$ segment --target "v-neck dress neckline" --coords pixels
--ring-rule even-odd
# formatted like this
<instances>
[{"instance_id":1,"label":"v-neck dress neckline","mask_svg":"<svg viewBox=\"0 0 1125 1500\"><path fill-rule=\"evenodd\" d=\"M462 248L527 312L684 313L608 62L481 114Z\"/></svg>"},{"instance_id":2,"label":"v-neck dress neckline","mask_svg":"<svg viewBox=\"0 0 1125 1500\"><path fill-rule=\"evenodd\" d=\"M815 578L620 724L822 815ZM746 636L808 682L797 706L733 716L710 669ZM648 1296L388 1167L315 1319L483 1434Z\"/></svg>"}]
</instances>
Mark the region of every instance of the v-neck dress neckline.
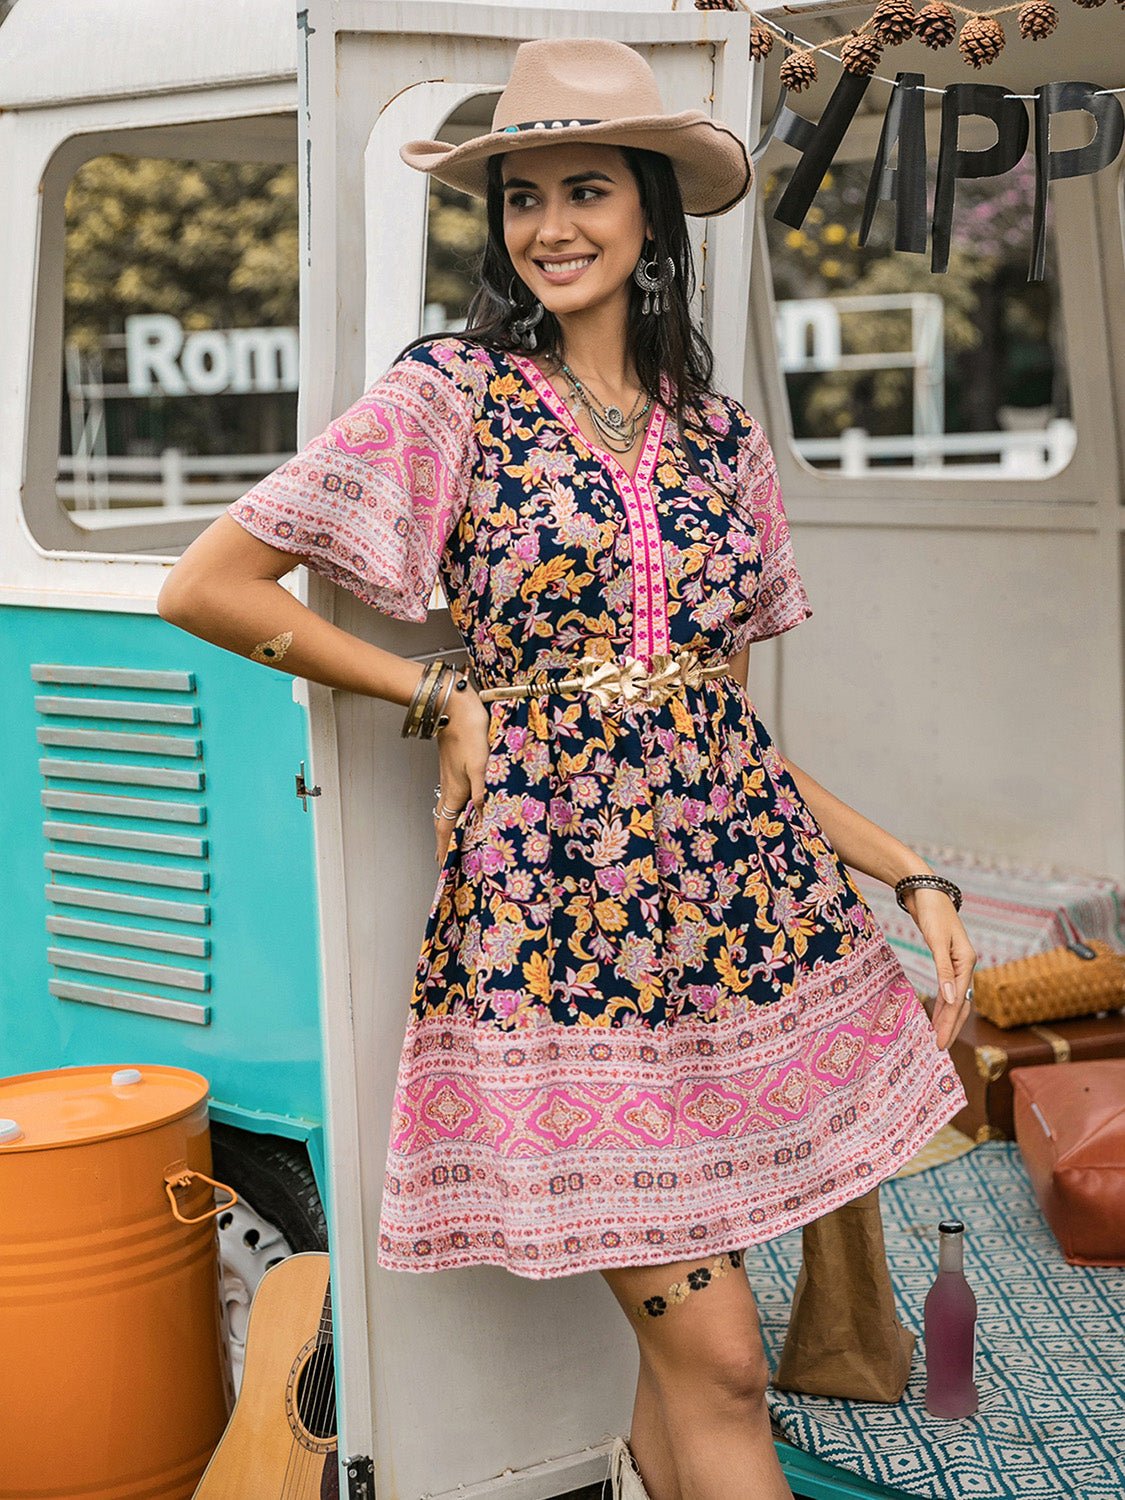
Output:
<instances>
[{"instance_id":1,"label":"v-neck dress neckline","mask_svg":"<svg viewBox=\"0 0 1125 1500\"><path fill-rule=\"evenodd\" d=\"M646 426L646 434L634 470L631 474L618 460L611 451L600 446L583 432L567 403L533 361L525 356L513 355L513 359L527 381L556 417L618 480L633 486L649 479L663 429L664 409L660 402L655 401ZM648 461L649 473L641 473ZM656 432L658 422L661 431Z\"/></svg>"},{"instance_id":2,"label":"v-neck dress neckline","mask_svg":"<svg viewBox=\"0 0 1125 1500\"><path fill-rule=\"evenodd\" d=\"M510 357L521 375L553 417L597 460L613 481L624 507L630 536L634 628L631 654L648 664L653 656L670 653L667 589L658 512L651 482L662 444L666 418L665 407L655 401L634 473L630 474L609 451L598 446L582 431L564 400L530 358L513 353Z\"/></svg>"}]
</instances>

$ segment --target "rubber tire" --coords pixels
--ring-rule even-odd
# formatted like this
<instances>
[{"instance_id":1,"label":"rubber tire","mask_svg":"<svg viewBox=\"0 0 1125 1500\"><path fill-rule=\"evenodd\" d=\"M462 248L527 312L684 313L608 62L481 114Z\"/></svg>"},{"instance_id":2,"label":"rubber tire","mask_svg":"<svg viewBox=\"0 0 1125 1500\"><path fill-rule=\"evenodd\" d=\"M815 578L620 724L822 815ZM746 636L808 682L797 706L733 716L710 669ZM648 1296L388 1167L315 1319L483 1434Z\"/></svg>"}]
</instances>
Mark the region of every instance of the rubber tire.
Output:
<instances>
[{"instance_id":1,"label":"rubber tire","mask_svg":"<svg viewBox=\"0 0 1125 1500\"><path fill-rule=\"evenodd\" d=\"M233 1188L255 1212L279 1229L295 1253L328 1250L328 1235L326 1219L307 1150L302 1142L253 1133L213 1122L210 1127L215 1178Z\"/></svg>"}]
</instances>

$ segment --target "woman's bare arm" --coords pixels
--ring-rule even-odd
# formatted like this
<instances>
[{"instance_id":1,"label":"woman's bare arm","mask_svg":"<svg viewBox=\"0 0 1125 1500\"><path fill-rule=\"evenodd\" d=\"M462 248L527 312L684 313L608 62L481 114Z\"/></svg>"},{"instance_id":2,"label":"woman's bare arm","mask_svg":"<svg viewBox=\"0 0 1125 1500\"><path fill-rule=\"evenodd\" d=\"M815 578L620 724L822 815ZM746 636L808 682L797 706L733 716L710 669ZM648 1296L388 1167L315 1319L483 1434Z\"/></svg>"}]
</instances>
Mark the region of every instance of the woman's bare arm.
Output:
<instances>
[{"instance_id":1,"label":"woman's bare arm","mask_svg":"<svg viewBox=\"0 0 1125 1500\"><path fill-rule=\"evenodd\" d=\"M364 641L326 621L280 586L279 580L301 561L293 555L267 545L223 514L192 543L171 570L157 598L158 613L168 622L224 649L327 686L407 705L425 669L422 665ZM478 806L484 795L484 770L488 756L489 711L472 687L451 694L448 702L449 726L437 735L443 803L462 808L471 796ZM453 831L451 820L435 820L438 860L443 859Z\"/></svg>"},{"instance_id":2,"label":"woman's bare arm","mask_svg":"<svg viewBox=\"0 0 1125 1500\"><path fill-rule=\"evenodd\" d=\"M914 873L932 872L930 866L905 844L837 797L791 760L783 755L783 759L803 799L842 861L849 866L893 886L902 876ZM732 672L743 685L748 681L750 645L730 657Z\"/></svg>"},{"instance_id":3,"label":"woman's bare arm","mask_svg":"<svg viewBox=\"0 0 1125 1500\"><path fill-rule=\"evenodd\" d=\"M905 844L835 796L787 757L781 756L801 796L843 864L892 885L905 874L932 872L930 866ZM922 888L907 892L902 899L934 956L938 989L946 1003L936 1007L932 1018L938 1046L948 1049L959 1033L970 1011L966 996L977 956L960 918L946 895L939 890ZM749 644L730 658L732 673L745 685L749 674Z\"/></svg>"},{"instance_id":4,"label":"woman's bare arm","mask_svg":"<svg viewBox=\"0 0 1125 1500\"><path fill-rule=\"evenodd\" d=\"M222 648L325 685L407 704L424 669L421 665L363 641L323 619L280 586L278 580L300 563L300 558L265 544L225 515L218 518L187 549L168 574L157 600L158 613L167 621Z\"/></svg>"}]
</instances>

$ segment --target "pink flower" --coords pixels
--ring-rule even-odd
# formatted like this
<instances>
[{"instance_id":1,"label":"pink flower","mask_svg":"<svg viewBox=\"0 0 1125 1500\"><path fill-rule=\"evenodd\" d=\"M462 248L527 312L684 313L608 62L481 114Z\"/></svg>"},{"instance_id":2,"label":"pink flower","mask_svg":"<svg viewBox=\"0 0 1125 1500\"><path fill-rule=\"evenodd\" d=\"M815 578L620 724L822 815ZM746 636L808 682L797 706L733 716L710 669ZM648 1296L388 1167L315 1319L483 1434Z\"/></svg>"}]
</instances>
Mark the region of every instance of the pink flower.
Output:
<instances>
[{"instance_id":1,"label":"pink flower","mask_svg":"<svg viewBox=\"0 0 1125 1500\"><path fill-rule=\"evenodd\" d=\"M492 992L490 999L491 1006L495 1014L502 1019L508 1019L519 1009L524 1000L523 992L516 990L501 990Z\"/></svg>"},{"instance_id":2,"label":"pink flower","mask_svg":"<svg viewBox=\"0 0 1125 1500\"><path fill-rule=\"evenodd\" d=\"M701 1013L708 1014L714 1011L719 1005L721 998L721 988L716 985L709 986L695 985L688 985L688 992L693 1006Z\"/></svg>"},{"instance_id":3,"label":"pink flower","mask_svg":"<svg viewBox=\"0 0 1125 1500\"><path fill-rule=\"evenodd\" d=\"M550 809L550 822L552 827L560 832L567 833L577 831L581 825L581 814L566 799L559 797L551 798Z\"/></svg>"}]
</instances>

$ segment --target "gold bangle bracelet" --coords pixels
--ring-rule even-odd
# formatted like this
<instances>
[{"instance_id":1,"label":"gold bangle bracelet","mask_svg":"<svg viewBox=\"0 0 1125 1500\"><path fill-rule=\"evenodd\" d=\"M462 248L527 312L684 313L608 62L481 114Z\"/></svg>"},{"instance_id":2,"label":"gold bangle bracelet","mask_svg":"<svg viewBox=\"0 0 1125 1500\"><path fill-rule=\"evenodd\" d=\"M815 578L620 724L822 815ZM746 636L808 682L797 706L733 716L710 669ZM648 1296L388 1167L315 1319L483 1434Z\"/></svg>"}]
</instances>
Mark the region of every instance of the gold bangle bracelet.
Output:
<instances>
[{"instance_id":1,"label":"gold bangle bracelet","mask_svg":"<svg viewBox=\"0 0 1125 1500\"><path fill-rule=\"evenodd\" d=\"M427 664L417 683L409 704L401 731L401 737L412 737L417 734L420 717L420 706L442 666L441 660L437 660Z\"/></svg>"}]
</instances>

